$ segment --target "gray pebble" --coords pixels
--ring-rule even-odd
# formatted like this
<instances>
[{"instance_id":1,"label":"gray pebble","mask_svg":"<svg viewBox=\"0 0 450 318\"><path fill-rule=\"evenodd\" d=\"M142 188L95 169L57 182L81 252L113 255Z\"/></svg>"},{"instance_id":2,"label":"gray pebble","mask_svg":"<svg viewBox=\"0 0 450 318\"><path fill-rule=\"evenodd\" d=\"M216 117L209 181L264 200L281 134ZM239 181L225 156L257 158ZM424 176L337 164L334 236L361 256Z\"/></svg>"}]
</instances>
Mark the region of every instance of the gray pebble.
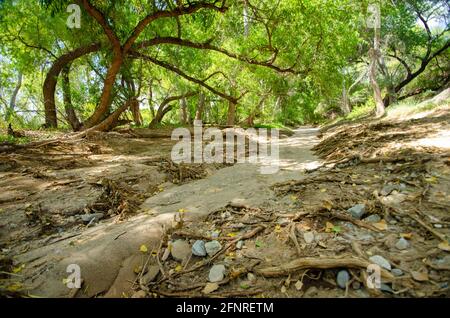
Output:
<instances>
[{"instance_id":1,"label":"gray pebble","mask_svg":"<svg viewBox=\"0 0 450 318\"><path fill-rule=\"evenodd\" d=\"M222 249L222 248L221 244L217 241L212 241L207 243L206 242L205 247L206 251L209 256L213 256L214 255Z\"/></svg>"},{"instance_id":2,"label":"gray pebble","mask_svg":"<svg viewBox=\"0 0 450 318\"><path fill-rule=\"evenodd\" d=\"M210 270L209 275L208 277L210 282L214 283L215 282L219 282L223 280L225 276L225 272L226 270L224 265L214 265Z\"/></svg>"},{"instance_id":3,"label":"gray pebble","mask_svg":"<svg viewBox=\"0 0 450 318\"><path fill-rule=\"evenodd\" d=\"M408 248L409 247L409 243L405 238L401 238L396 242L395 247L400 250L404 250Z\"/></svg>"},{"instance_id":4,"label":"gray pebble","mask_svg":"<svg viewBox=\"0 0 450 318\"><path fill-rule=\"evenodd\" d=\"M397 276L395 277L401 276L403 275L403 271L402 270L398 268L394 268L395 269L392 269L391 273L395 276Z\"/></svg>"},{"instance_id":5,"label":"gray pebble","mask_svg":"<svg viewBox=\"0 0 450 318\"><path fill-rule=\"evenodd\" d=\"M340 288L344 289L346 288L346 284L349 282L350 278L350 277L349 273L345 270L342 270L338 272L337 279L336 278L337 283Z\"/></svg>"},{"instance_id":6,"label":"gray pebble","mask_svg":"<svg viewBox=\"0 0 450 318\"><path fill-rule=\"evenodd\" d=\"M203 257L207 255L206 249L205 246L205 242L201 240L196 240L192 247L192 254L196 256L200 256Z\"/></svg>"},{"instance_id":7,"label":"gray pebble","mask_svg":"<svg viewBox=\"0 0 450 318\"><path fill-rule=\"evenodd\" d=\"M386 269L390 271L391 269L391 264L383 257L379 255L376 255L372 256L368 259L373 263L378 265L381 267Z\"/></svg>"},{"instance_id":8,"label":"gray pebble","mask_svg":"<svg viewBox=\"0 0 450 318\"><path fill-rule=\"evenodd\" d=\"M352 216L353 218L357 219L361 219L365 212L365 204L356 204L356 205L348 209L347 212L349 212Z\"/></svg>"}]
</instances>

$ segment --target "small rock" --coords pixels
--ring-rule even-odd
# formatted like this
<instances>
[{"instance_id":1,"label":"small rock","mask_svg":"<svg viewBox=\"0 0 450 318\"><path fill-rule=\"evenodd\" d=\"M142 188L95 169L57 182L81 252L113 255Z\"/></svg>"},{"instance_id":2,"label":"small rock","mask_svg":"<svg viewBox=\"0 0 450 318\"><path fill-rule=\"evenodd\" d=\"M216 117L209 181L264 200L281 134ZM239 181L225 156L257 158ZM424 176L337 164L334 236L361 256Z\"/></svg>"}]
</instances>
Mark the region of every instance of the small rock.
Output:
<instances>
[{"instance_id":1,"label":"small rock","mask_svg":"<svg viewBox=\"0 0 450 318\"><path fill-rule=\"evenodd\" d=\"M401 276L403 275L403 271L402 270L398 268L393 268L395 269L392 269L391 273L395 276Z\"/></svg>"},{"instance_id":2,"label":"small rock","mask_svg":"<svg viewBox=\"0 0 450 318\"><path fill-rule=\"evenodd\" d=\"M404 250L408 248L409 246L409 242L404 238L400 238L395 245L396 248L400 250Z\"/></svg>"},{"instance_id":3,"label":"small rock","mask_svg":"<svg viewBox=\"0 0 450 318\"><path fill-rule=\"evenodd\" d=\"M363 221L369 223L377 223L381 221L381 217L380 216L376 214L373 214L369 216L364 219Z\"/></svg>"},{"instance_id":4,"label":"small rock","mask_svg":"<svg viewBox=\"0 0 450 318\"><path fill-rule=\"evenodd\" d=\"M130 297L133 298L145 298L146 296L146 292L142 290L140 290L136 292Z\"/></svg>"},{"instance_id":5,"label":"small rock","mask_svg":"<svg viewBox=\"0 0 450 318\"><path fill-rule=\"evenodd\" d=\"M379 265L381 267L386 269L390 271L391 269L391 264L383 257L379 255L374 255L369 258L369 260L375 264Z\"/></svg>"},{"instance_id":6,"label":"small rock","mask_svg":"<svg viewBox=\"0 0 450 318\"><path fill-rule=\"evenodd\" d=\"M350 278L350 277L349 273L345 270L342 270L338 272L337 279L336 278L337 283L340 288L344 289L346 288L346 284L349 282Z\"/></svg>"},{"instance_id":7,"label":"small rock","mask_svg":"<svg viewBox=\"0 0 450 318\"><path fill-rule=\"evenodd\" d=\"M229 204L231 207L241 209L247 208L249 207L245 200L243 199L233 199Z\"/></svg>"},{"instance_id":8,"label":"small rock","mask_svg":"<svg viewBox=\"0 0 450 318\"><path fill-rule=\"evenodd\" d=\"M220 243L218 241L214 240L214 241L209 242L205 244L205 248L208 255L211 256L215 255L216 253L222 249L222 247Z\"/></svg>"},{"instance_id":9,"label":"small rock","mask_svg":"<svg viewBox=\"0 0 450 318\"><path fill-rule=\"evenodd\" d=\"M192 254L196 256L200 256L203 257L207 255L206 249L205 246L205 242L202 240L196 240L192 247Z\"/></svg>"},{"instance_id":10,"label":"small rock","mask_svg":"<svg viewBox=\"0 0 450 318\"><path fill-rule=\"evenodd\" d=\"M256 276L252 273L248 273L247 275L247 279L252 282L256 280Z\"/></svg>"},{"instance_id":11,"label":"small rock","mask_svg":"<svg viewBox=\"0 0 450 318\"><path fill-rule=\"evenodd\" d=\"M352 284L352 288L355 290L357 290L361 288L361 283L358 281L354 281Z\"/></svg>"},{"instance_id":12,"label":"small rock","mask_svg":"<svg viewBox=\"0 0 450 318\"><path fill-rule=\"evenodd\" d=\"M103 218L104 216L104 214L102 213L94 213L92 214L87 214L81 215L81 218L83 222L88 223L92 221L90 220L96 219L93 221L97 221Z\"/></svg>"},{"instance_id":13,"label":"small rock","mask_svg":"<svg viewBox=\"0 0 450 318\"><path fill-rule=\"evenodd\" d=\"M365 212L365 204L358 204L354 206L353 207L348 209L347 211L351 214L353 218L357 219L361 219Z\"/></svg>"},{"instance_id":14,"label":"small rock","mask_svg":"<svg viewBox=\"0 0 450 318\"><path fill-rule=\"evenodd\" d=\"M191 255L191 248L189 244L186 241L182 240L176 240L172 245L171 250L171 254L174 259L181 262Z\"/></svg>"},{"instance_id":15,"label":"small rock","mask_svg":"<svg viewBox=\"0 0 450 318\"><path fill-rule=\"evenodd\" d=\"M147 273L142 276L140 280L140 284L146 286L156 278L159 273L160 269L158 265L153 265L148 267Z\"/></svg>"},{"instance_id":16,"label":"small rock","mask_svg":"<svg viewBox=\"0 0 450 318\"><path fill-rule=\"evenodd\" d=\"M309 288L305 291L304 297L307 298L311 298L317 296L319 291L318 290L315 286L313 286Z\"/></svg>"},{"instance_id":17,"label":"small rock","mask_svg":"<svg viewBox=\"0 0 450 318\"><path fill-rule=\"evenodd\" d=\"M214 231L211 233L211 238L212 238L214 239L219 237L220 233L220 231L218 230Z\"/></svg>"},{"instance_id":18,"label":"small rock","mask_svg":"<svg viewBox=\"0 0 450 318\"><path fill-rule=\"evenodd\" d=\"M277 220L277 224L279 224L281 226L285 226L289 224L291 222L290 219L286 218L280 218Z\"/></svg>"},{"instance_id":19,"label":"small rock","mask_svg":"<svg viewBox=\"0 0 450 318\"><path fill-rule=\"evenodd\" d=\"M303 237L304 239L307 244L311 244L314 240L314 233L312 232L307 232L305 233L304 233Z\"/></svg>"},{"instance_id":20,"label":"small rock","mask_svg":"<svg viewBox=\"0 0 450 318\"><path fill-rule=\"evenodd\" d=\"M241 239L241 241L238 241L236 245L237 250L238 249L242 249L244 243Z\"/></svg>"},{"instance_id":21,"label":"small rock","mask_svg":"<svg viewBox=\"0 0 450 318\"><path fill-rule=\"evenodd\" d=\"M393 292L392 288L388 285L384 283L381 283L380 290L384 292L393 293Z\"/></svg>"},{"instance_id":22,"label":"small rock","mask_svg":"<svg viewBox=\"0 0 450 318\"><path fill-rule=\"evenodd\" d=\"M224 265L214 265L210 270L209 274L209 278L208 276L210 282L213 283L222 281L224 279L225 273L226 270Z\"/></svg>"},{"instance_id":23,"label":"small rock","mask_svg":"<svg viewBox=\"0 0 450 318\"><path fill-rule=\"evenodd\" d=\"M385 185L380 192L380 195L385 196L389 195L391 192L397 189L397 186L391 185Z\"/></svg>"},{"instance_id":24,"label":"small rock","mask_svg":"<svg viewBox=\"0 0 450 318\"><path fill-rule=\"evenodd\" d=\"M442 224L434 224L434 227L437 228L441 229L443 227Z\"/></svg>"}]
</instances>

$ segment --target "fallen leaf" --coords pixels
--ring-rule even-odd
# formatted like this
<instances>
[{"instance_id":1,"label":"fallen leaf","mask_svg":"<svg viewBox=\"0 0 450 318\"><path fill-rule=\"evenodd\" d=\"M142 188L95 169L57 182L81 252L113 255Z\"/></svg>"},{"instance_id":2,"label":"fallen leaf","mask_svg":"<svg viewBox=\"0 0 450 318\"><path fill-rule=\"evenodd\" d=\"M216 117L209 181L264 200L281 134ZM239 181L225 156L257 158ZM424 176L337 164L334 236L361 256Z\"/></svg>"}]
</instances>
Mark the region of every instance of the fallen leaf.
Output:
<instances>
[{"instance_id":1,"label":"fallen leaf","mask_svg":"<svg viewBox=\"0 0 450 318\"><path fill-rule=\"evenodd\" d=\"M324 193L325 191L326 193L327 189L323 188L319 190L321 191L320 192Z\"/></svg>"},{"instance_id":2,"label":"fallen leaf","mask_svg":"<svg viewBox=\"0 0 450 318\"><path fill-rule=\"evenodd\" d=\"M323 207L329 211L332 209L333 205L330 201L326 201L323 203Z\"/></svg>"},{"instance_id":3,"label":"fallen leaf","mask_svg":"<svg viewBox=\"0 0 450 318\"><path fill-rule=\"evenodd\" d=\"M182 271L183 267L181 265L177 265L175 269L176 272L178 272Z\"/></svg>"},{"instance_id":4,"label":"fallen leaf","mask_svg":"<svg viewBox=\"0 0 450 318\"><path fill-rule=\"evenodd\" d=\"M402 233L401 232L400 237L407 239L411 239L413 235L413 233Z\"/></svg>"},{"instance_id":5,"label":"fallen leaf","mask_svg":"<svg viewBox=\"0 0 450 318\"><path fill-rule=\"evenodd\" d=\"M17 267L13 268L12 272L14 273L18 273L22 271L22 270L25 266L25 264L23 264Z\"/></svg>"},{"instance_id":6,"label":"fallen leaf","mask_svg":"<svg viewBox=\"0 0 450 318\"><path fill-rule=\"evenodd\" d=\"M438 248L445 251L450 252L450 244L448 242L444 241L445 242L441 242L438 246Z\"/></svg>"},{"instance_id":7,"label":"fallen leaf","mask_svg":"<svg viewBox=\"0 0 450 318\"><path fill-rule=\"evenodd\" d=\"M433 176L429 178L425 178L425 181L429 183L437 183L438 179L434 176Z\"/></svg>"},{"instance_id":8,"label":"fallen leaf","mask_svg":"<svg viewBox=\"0 0 450 318\"><path fill-rule=\"evenodd\" d=\"M382 220L381 221L377 223L373 223L373 226L380 230L384 231L387 230L388 227L386 222L384 219Z\"/></svg>"},{"instance_id":9,"label":"fallen leaf","mask_svg":"<svg viewBox=\"0 0 450 318\"><path fill-rule=\"evenodd\" d=\"M428 275L427 273L415 271L412 271L411 274L412 276L415 280L420 282L427 281L429 280Z\"/></svg>"},{"instance_id":10,"label":"fallen leaf","mask_svg":"<svg viewBox=\"0 0 450 318\"><path fill-rule=\"evenodd\" d=\"M147 246L143 244L141 245L139 250L141 251L139 252L145 253L149 252L148 251L147 247L145 247Z\"/></svg>"},{"instance_id":11,"label":"fallen leaf","mask_svg":"<svg viewBox=\"0 0 450 318\"><path fill-rule=\"evenodd\" d=\"M256 241L255 244L256 247L258 248L263 247L263 243L260 241Z\"/></svg>"},{"instance_id":12,"label":"fallen leaf","mask_svg":"<svg viewBox=\"0 0 450 318\"><path fill-rule=\"evenodd\" d=\"M334 227L334 225L330 222L326 222L326 226L325 231L328 233L332 231Z\"/></svg>"},{"instance_id":13,"label":"fallen leaf","mask_svg":"<svg viewBox=\"0 0 450 318\"><path fill-rule=\"evenodd\" d=\"M292 201L297 201L297 197L295 195L291 195L290 198Z\"/></svg>"},{"instance_id":14,"label":"fallen leaf","mask_svg":"<svg viewBox=\"0 0 450 318\"><path fill-rule=\"evenodd\" d=\"M295 287L299 292L302 288L303 286L303 284L300 280L295 283Z\"/></svg>"},{"instance_id":15,"label":"fallen leaf","mask_svg":"<svg viewBox=\"0 0 450 318\"><path fill-rule=\"evenodd\" d=\"M243 282L240 286L241 289L247 289L251 287L248 285L249 284L244 283Z\"/></svg>"},{"instance_id":16,"label":"fallen leaf","mask_svg":"<svg viewBox=\"0 0 450 318\"><path fill-rule=\"evenodd\" d=\"M281 231L281 226L280 225L276 225L275 228L275 233L280 233Z\"/></svg>"},{"instance_id":17,"label":"fallen leaf","mask_svg":"<svg viewBox=\"0 0 450 318\"><path fill-rule=\"evenodd\" d=\"M236 237L238 233L232 232L231 232L226 235L229 237Z\"/></svg>"},{"instance_id":18,"label":"fallen leaf","mask_svg":"<svg viewBox=\"0 0 450 318\"><path fill-rule=\"evenodd\" d=\"M181 208L177 211L180 213L184 213L187 211L185 209Z\"/></svg>"},{"instance_id":19,"label":"fallen leaf","mask_svg":"<svg viewBox=\"0 0 450 318\"><path fill-rule=\"evenodd\" d=\"M216 283L207 283L202 292L205 294L209 294L217 290L220 286Z\"/></svg>"},{"instance_id":20,"label":"fallen leaf","mask_svg":"<svg viewBox=\"0 0 450 318\"><path fill-rule=\"evenodd\" d=\"M283 285L281 288L281 293L286 293L286 287Z\"/></svg>"}]
</instances>

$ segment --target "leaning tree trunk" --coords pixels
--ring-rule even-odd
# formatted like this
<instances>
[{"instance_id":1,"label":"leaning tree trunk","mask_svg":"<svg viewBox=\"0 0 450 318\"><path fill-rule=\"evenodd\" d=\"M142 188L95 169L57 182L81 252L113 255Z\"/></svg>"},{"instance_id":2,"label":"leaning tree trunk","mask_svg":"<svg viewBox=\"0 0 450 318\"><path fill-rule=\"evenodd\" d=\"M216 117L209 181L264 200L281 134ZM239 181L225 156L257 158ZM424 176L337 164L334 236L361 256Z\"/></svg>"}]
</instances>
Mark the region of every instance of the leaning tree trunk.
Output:
<instances>
[{"instance_id":1,"label":"leaning tree trunk","mask_svg":"<svg viewBox=\"0 0 450 318\"><path fill-rule=\"evenodd\" d=\"M124 104L111 114L98 124L88 129L88 130L101 131L108 131L115 127L121 114L124 112L135 103L139 101L134 97L125 102Z\"/></svg>"},{"instance_id":2,"label":"leaning tree trunk","mask_svg":"<svg viewBox=\"0 0 450 318\"><path fill-rule=\"evenodd\" d=\"M68 122L74 131L78 131L81 127L81 123L78 118L73 107L71 97L70 80L69 76L70 70L70 63L65 67L63 68L62 75L62 86L64 105L65 110Z\"/></svg>"},{"instance_id":3,"label":"leaning tree trunk","mask_svg":"<svg viewBox=\"0 0 450 318\"><path fill-rule=\"evenodd\" d=\"M22 85L22 72L19 72L18 77L18 79L15 87L10 99L9 108L6 113L6 121L9 121L16 108L16 106L17 96Z\"/></svg>"},{"instance_id":4,"label":"leaning tree trunk","mask_svg":"<svg viewBox=\"0 0 450 318\"><path fill-rule=\"evenodd\" d=\"M109 109L111 104L111 97L117 75L119 72L123 63L123 55L120 53L115 53L113 60L108 70L104 80L102 92L98 106L94 112L85 122L83 126L86 128L89 128L99 124Z\"/></svg>"},{"instance_id":5,"label":"leaning tree trunk","mask_svg":"<svg viewBox=\"0 0 450 318\"><path fill-rule=\"evenodd\" d=\"M227 125L230 126L234 126L235 122L236 112L236 102L230 100L229 102L227 118Z\"/></svg>"},{"instance_id":6,"label":"leaning tree trunk","mask_svg":"<svg viewBox=\"0 0 450 318\"><path fill-rule=\"evenodd\" d=\"M43 91L45 114L45 127L57 127L57 118L55 98L55 93L57 81L59 75L62 70L67 64L80 57L87 54L97 51L101 48L101 44L97 43L92 44L78 48L63 55L56 59L52 66L49 70L46 76L43 86Z\"/></svg>"},{"instance_id":7,"label":"leaning tree trunk","mask_svg":"<svg viewBox=\"0 0 450 318\"><path fill-rule=\"evenodd\" d=\"M378 28L374 28L374 48L370 50L371 60L370 70L369 73L369 77L372 88L374 92L374 98L376 106L376 117L382 117L385 112L385 108L383 100L381 93L381 90L376 79L377 73L377 66L380 54L380 49L379 51L380 43L380 36Z\"/></svg>"}]
</instances>

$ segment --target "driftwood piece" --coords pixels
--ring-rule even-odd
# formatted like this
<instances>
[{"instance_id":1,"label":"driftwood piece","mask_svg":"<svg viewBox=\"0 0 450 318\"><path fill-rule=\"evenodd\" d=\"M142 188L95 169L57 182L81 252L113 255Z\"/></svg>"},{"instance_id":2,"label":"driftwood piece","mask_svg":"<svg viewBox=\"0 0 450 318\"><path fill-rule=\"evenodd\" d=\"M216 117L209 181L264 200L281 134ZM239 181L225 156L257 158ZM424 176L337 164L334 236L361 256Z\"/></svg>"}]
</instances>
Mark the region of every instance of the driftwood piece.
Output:
<instances>
[{"instance_id":1,"label":"driftwood piece","mask_svg":"<svg viewBox=\"0 0 450 318\"><path fill-rule=\"evenodd\" d=\"M339 258L335 257L317 258L313 257L299 258L287 263L277 266L261 268L255 270L257 274L259 274L265 277L278 277L290 274L303 269L315 268L318 269L345 268L359 268L366 269L371 263L365 259L352 257L343 257ZM393 280L395 278L387 271L382 268L381 273L382 277L389 280Z\"/></svg>"}]
</instances>

